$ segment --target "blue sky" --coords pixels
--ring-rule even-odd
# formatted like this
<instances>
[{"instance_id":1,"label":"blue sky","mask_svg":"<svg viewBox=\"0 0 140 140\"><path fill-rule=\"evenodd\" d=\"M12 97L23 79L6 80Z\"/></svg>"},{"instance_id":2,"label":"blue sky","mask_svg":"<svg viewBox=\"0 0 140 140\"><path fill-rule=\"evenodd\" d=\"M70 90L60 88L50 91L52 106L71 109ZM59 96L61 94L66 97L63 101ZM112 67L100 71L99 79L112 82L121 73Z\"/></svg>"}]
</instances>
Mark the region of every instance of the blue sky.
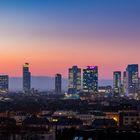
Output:
<instances>
[{"instance_id":1,"label":"blue sky","mask_svg":"<svg viewBox=\"0 0 140 140\"><path fill-rule=\"evenodd\" d=\"M112 77L112 72L115 70L124 70L128 63L136 63L140 64L140 54L139 56L140 46L140 0L0 0L0 43L1 67L3 67L2 72L4 71L12 75L20 75L20 71L14 68L9 72L12 63L16 67L20 67L20 65L26 61L30 62L32 66L32 71L34 75L47 75L51 76L58 72L62 73L67 77L67 69L73 65L77 64L81 67L85 67L87 65L99 65L100 69L100 75L105 78Z\"/></svg>"}]
</instances>

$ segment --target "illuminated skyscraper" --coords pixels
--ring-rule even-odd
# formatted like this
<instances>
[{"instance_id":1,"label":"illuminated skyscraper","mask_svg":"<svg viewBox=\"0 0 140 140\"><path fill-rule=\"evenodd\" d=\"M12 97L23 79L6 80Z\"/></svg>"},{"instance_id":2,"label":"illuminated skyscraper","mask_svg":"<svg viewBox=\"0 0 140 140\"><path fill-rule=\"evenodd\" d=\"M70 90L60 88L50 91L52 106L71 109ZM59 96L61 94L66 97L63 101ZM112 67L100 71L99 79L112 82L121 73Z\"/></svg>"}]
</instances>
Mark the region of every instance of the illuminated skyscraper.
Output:
<instances>
[{"instance_id":1,"label":"illuminated skyscraper","mask_svg":"<svg viewBox=\"0 0 140 140\"><path fill-rule=\"evenodd\" d=\"M55 77L55 93L60 94L61 94L62 81L62 77L61 74L56 74Z\"/></svg>"},{"instance_id":2,"label":"illuminated skyscraper","mask_svg":"<svg viewBox=\"0 0 140 140\"><path fill-rule=\"evenodd\" d=\"M123 73L123 92L126 96L126 92L127 82L127 75L125 70Z\"/></svg>"},{"instance_id":3,"label":"illuminated skyscraper","mask_svg":"<svg viewBox=\"0 0 140 140\"><path fill-rule=\"evenodd\" d=\"M138 64L131 64L133 65L128 65L126 70L127 82L127 95L129 96L133 95L132 96L138 93L139 81L138 68Z\"/></svg>"},{"instance_id":4,"label":"illuminated skyscraper","mask_svg":"<svg viewBox=\"0 0 140 140\"><path fill-rule=\"evenodd\" d=\"M81 89L81 69L76 66L73 66L73 67L69 69L68 85L68 93L73 94L79 93Z\"/></svg>"},{"instance_id":5,"label":"illuminated skyscraper","mask_svg":"<svg viewBox=\"0 0 140 140\"><path fill-rule=\"evenodd\" d=\"M7 93L8 91L9 83L9 79L8 75L0 75L0 93Z\"/></svg>"},{"instance_id":6,"label":"illuminated skyscraper","mask_svg":"<svg viewBox=\"0 0 140 140\"><path fill-rule=\"evenodd\" d=\"M121 93L121 72L119 71L115 71L113 74L113 89L115 94L117 94Z\"/></svg>"},{"instance_id":7,"label":"illuminated skyscraper","mask_svg":"<svg viewBox=\"0 0 140 140\"><path fill-rule=\"evenodd\" d=\"M89 93L97 93L98 91L98 66L88 66L87 68L83 70L83 91Z\"/></svg>"},{"instance_id":8,"label":"illuminated skyscraper","mask_svg":"<svg viewBox=\"0 0 140 140\"><path fill-rule=\"evenodd\" d=\"M23 89L25 93L30 91L31 87L31 74L29 70L29 63L25 63L23 66Z\"/></svg>"}]
</instances>

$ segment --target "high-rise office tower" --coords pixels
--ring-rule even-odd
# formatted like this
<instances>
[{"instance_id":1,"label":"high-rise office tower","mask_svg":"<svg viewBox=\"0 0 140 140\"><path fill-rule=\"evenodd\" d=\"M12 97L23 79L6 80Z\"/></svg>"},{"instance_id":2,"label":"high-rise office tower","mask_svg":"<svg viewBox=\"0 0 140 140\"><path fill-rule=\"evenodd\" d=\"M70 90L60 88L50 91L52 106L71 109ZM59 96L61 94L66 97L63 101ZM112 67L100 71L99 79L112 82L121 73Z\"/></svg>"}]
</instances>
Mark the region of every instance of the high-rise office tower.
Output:
<instances>
[{"instance_id":1,"label":"high-rise office tower","mask_svg":"<svg viewBox=\"0 0 140 140\"><path fill-rule=\"evenodd\" d=\"M55 93L60 94L61 94L62 81L62 77L61 74L56 74L55 77Z\"/></svg>"},{"instance_id":2,"label":"high-rise office tower","mask_svg":"<svg viewBox=\"0 0 140 140\"><path fill-rule=\"evenodd\" d=\"M80 92L81 88L81 69L76 66L71 67L73 68L69 68L68 84L68 93L71 94L75 94Z\"/></svg>"},{"instance_id":3,"label":"high-rise office tower","mask_svg":"<svg viewBox=\"0 0 140 140\"><path fill-rule=\"evenodd\" d=\"M3 93L7 93L8 91L9 83L9 79L8 75L0 75L0 92Z\"/></svg>"},{"instance_id":4,"label":"high-rise office tower","mask_svg":"<svg viewBox=\"0 0 140 140\"><path fill-rule=\"evenodd\" d=\"M126 91L127 83L127 75L125 70L123 73L123 94L126 95Z\"/></svg>"},{"instance_id":5,"label":"high-rise office tower","mask_svg":"<svg viewBox=\"0 0 140 140\"><path fill-rule=\"evenodd\" d=\"M92 93L97 93L98 91L98 66L88 66L87 68L83 70L83 92Z\"/></svg>"},{"instance_id":6,"label":"high-rise office tower","mask_svg":"<svg viewBox=\"0 0 140 140\"><path fill-rule=\"evenodd\" d=\"M127 95L129 96L133 95L132 96L138 93L139 83L138 67L138 64L131 64L133 65L128 65L126 70L127 82Z\"/></svg>"},{"instance_id":7,"label":"high-rise office tower","mask_svg":"<svg viewBox=\"0 0 140 140\"><path fill-rule=\"evenodd\" d=\"M115 94L117 94L121 93L121 72L119 71L115 71L113 74L113 90Z\"/></svg>"},{"instance_id":8,"label":"high-rise office tower","mask_svg":"<svg viewBox=\"0 0 140 140\"><path fill-rule=\"evenodd\" d=\"M25 93L30 91L31 87L31 74L29 70L29 63L25 63L23 66L23 89Z\"/></svg>"}]
</instances>

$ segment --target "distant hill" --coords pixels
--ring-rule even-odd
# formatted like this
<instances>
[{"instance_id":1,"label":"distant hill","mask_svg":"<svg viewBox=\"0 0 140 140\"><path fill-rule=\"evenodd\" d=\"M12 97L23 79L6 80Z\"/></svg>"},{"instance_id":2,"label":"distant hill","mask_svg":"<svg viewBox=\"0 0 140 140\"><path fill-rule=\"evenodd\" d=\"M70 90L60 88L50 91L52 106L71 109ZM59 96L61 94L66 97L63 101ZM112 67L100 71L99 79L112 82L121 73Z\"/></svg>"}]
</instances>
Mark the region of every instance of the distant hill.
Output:
<instances>
[{"instance_id":1,"label":"distant hill","mask_svg":"<svg viewBox=\"0 0 140 140\"><path fill-rule=\"evenodd\" d=\"M32 86L31 87L42 91L43 89L43 91L46 90L53 90L54 88L55 82L54 77L40 76L32 76L31 81L32 85L31 83ZM10 77L9 82L9 87L10 91L17 91L22 90L22 78L20 77ZM99 80L99 85L112 85L112 80ZM67 87L68 83L67 79L63 79L62 82L62 88L63 90L67 90Z\"/></svg>"},{"instance_id":2,"label":"distant hill","mask_svg":"<svg viewBox=\"0 0 140 140\"><path fill-rule=\"evenodd\" d=\"M32 76L31 81L31 87L39 90L44 90L42 91L47 90L53 90L55 85L55 81L54 77L40 76ZM17 91L22 90L22 78L20 77L11 77L9 80L9 87L10 91ZM67 79L63 79L62 82L63 91L64 90L68 89L67 88Z\"/></svg>"}]
</instances>

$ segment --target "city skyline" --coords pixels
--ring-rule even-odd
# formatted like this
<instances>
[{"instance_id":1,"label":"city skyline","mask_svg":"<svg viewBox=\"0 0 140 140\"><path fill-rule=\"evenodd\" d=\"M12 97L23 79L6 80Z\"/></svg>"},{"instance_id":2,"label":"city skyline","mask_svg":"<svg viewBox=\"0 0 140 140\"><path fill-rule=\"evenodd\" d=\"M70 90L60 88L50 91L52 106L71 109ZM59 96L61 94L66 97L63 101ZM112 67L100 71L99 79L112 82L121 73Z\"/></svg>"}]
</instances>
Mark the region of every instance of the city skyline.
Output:
<instances>
[{"instance_id":1,"label":"city skyline","mask_svg":"<svg viewBox=\"0 0 140 140\"><path fill-rule=\"evenodd\" d=\"M25 1L13 0L14 1L6 0L0 2L0 14L1 18L0 29L0 48L1 52L0 67L1 65L0 73L5 73L11 76L17 77L22 76L21 69L21 64L27 61L31 66L30 68L32 75L53 76L57 73L61 73L66 78L68 74L67 69L74 65L76 65L83 69L89 65L97 65L99 68L99 79L112 79L112 71L123 71L126 67L127 64L140 64L140 58L139 54L140 48L140 44L139 40L140 36L140 31L139 27L140 21L139 17L140 13L140 2L137 0L118 0L110 1L112 0L100 1L96 0L92 1L80 0L70 0L66 1L62 0L49 0L45 1L35 0Z\"/></svg>"},{"instance_id":2,"label":"city skyline","mask_svg":"<svg viewBox=\"0 0 140 140\"><path fill-rule=\"evenodd\" d=\"M27 62L23 64L22 70L23 70L22 77L10 77L9 75L1 74L0 73L1 78L7 76L9 80L11 81L7 80L10 86L10 89L15 90L20 89L21 91L21 82L22 84L22 90L26 91L26 89L30 90L32 88L36 88L42 90L47 89L51 90L55 88L56 92L58 88L58 90L61 91L61 89L67 89L69 93L73 92L73 87L77 88L78 87L77 91L82 89L89 84L95 84L96 89L105 87L110 86L112 87L114 93L118 94L122 93L124 94L128 93L129 89L128 87L132 88L133 86L134 88L135 89L131 90L135 92L139 87L139 80L140 82L139 73L139 65L137 64L128 64L124 70L122 71L116 71L112 72L112 79L106 79L106 80L97 78L99 74L98 71L98 66L89 66L85 67L85 69L78 68L76 65L71 68L68 69L68 78L63 77L63 75L57 73L53 76L55 77L43 76L38 76L32 75L32 73L29 69L29 63L27 63ZM90 83L85 83L85 81L87 81ZM3 84L3 81L0 82ZM7 83L5 86L7 87ZM47 87L45 86L48 85Z\"/></svg>"}]
</instances>

